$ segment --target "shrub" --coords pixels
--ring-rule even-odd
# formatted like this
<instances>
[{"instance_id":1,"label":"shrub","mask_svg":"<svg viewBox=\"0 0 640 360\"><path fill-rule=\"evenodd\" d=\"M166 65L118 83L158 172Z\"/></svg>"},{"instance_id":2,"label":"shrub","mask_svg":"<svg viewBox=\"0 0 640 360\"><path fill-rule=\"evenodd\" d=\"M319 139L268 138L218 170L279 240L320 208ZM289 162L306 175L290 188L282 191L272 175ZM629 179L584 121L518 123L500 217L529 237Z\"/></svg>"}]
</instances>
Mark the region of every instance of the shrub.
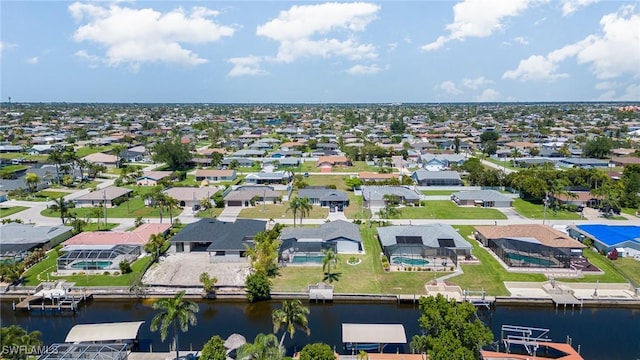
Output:
<instances>
[{"instance_id":1,"label":"shrub","mask_svg":"<svg viewBox=\"0 0 640 360\"><path fill-rule=\"evenodd\" d=\"M271 282L268 277L266 273L260 271L249 275L247 278L245 283L247 292L247 298L249 302L253 302L257 301L270 299Z\"/></svg>"},{"instance_id":2,"label":"shrub","mask_svg":"<svg viewBox=\"0 0 640 360\"><path fill-rule=\"evenodd\" d=\"M110 275L110 272L109 271L105 271L104 270L103 275Z\"/></svg>"},{"instance_id":3,"label":"shrub","mask_svg":"<svg viewBox=\"0 0 640 360\"><path fill-rule=\"evenodd\" d=\"M211 337L209 341L203 346L202 351L199 358L201 360L226 360L226 350L224 346L224 341L218 335Z\"/></svg>"},{"instance_id":4,"label":"shrub","mask_svg":"<svg viewBox=\"0 0 640 360\"><path fill-rule=\"evenodd\" d=\"M121 270L122 274L126 274L132 272L131 266L129 262L126 260L122 260L119 264L120 272Z\"/></svg>"},{"instance_id":5,"label":"shrub","mask_svg":"<svg viewBox=\"0 0 640 360\"><path fill-rule=\"evenodd\" d=\"M304 346L300 353L299 360L335 360L336 357L332 349L329 345L322 343L316 343L312 344L308 344Z\"/></svg>"}]
</instances>

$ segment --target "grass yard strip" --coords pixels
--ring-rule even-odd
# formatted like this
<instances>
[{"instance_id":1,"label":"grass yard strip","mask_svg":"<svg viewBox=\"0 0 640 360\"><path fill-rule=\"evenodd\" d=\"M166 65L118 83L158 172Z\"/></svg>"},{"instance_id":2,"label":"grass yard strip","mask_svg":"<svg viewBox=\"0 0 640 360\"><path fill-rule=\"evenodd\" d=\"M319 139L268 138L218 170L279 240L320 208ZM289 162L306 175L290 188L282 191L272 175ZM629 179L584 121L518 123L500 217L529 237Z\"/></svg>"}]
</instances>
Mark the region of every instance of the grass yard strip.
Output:
<instances>
[{"instance_id":1,"label":"grass yard strip","mask_svg":"<svg viewBox=\"0 0 640 360\"><path fill-rule=\"evenodd\" d=\"M221 214L224 209L225 208L211 208L211 209L200 211L197 212L195 216L199 218L208 218L217 217Z\"/></svg>"},{"instance_id":2,"label":"grass yard strip","mask_svg":"<svg viewBox=\"0 0 640 360\"><path fill-rule=\"evenodd\" d=\"M135 218L139 217L148 218L156 218L160 217L160 212L159 208L145 206L144 201L142 196L136 196L115 207L107 208L107 218ZM69 212L82 219L87 218L103 217L104 215L102 207L99 216L96 216L97 212L94 207L71 208ZM41 215L49 217L60 217L60 212L49 209L46 209L41 212ZM179 208L174 208L172 211L174 217L178 216L183 210ZM165 209L163 212L163 218L170 218L169 212Z\"/></svg>"},{"instance_id":3,"label":"grass yard strip","mask_svg":"<svg viewBox=\"0 0 640 360\"><path fill-rule=\"evenodd\" d=\"M496 219L498 220L507 219L506 215L496 209L472 207L461 207L448 200L437 200L431 201L427 200L425 207L409 207L399 208L400 214L393 218L406 219Z\"/></svg>"},{"instance_id":4,"label":"grass yard strip","mask_svg":"<svg viewBox=\"0 0 640 360\"><path fill-rule=\"evenodd\" d=\"M361 255L342 254L338 255L339 261L336 271L342 273L340 280L333 283L336 292L341 293L401 294L426 294L425 284L434 277L432 272L384 272L380 256L382 250L377 238L376 226L362 225L360 229L362 235L365 254ZM273 280L273 291L306 291L309 284L314 284L322 281L323 274L322 265L316 266L291 266L280 269L280 275ZM363 261L357 265L350 265L346 262L352 255Z\"/></svg>"},{"instance_id":5,"label":"grass yard strip","mask_svg":"<svg viewBox=\"0 0 640 360\"><path fill-rule=\"evenodd\" d=\"M505 296L510 295L504 285L504 281L523 281L540 282L548 280L543 274L513 273L508 272L495 258L474 239L470 238L474 230L473 226L463 226L453 225L459 232L473 247L472 254L480 260L480 264L474 265L461 265L464 274L450 278L446 282L457 284L464 290L480 290L484 289L489 295L498 296Z\"/></svg>"},{"instance_id":6,"label":"grass yard strip","mask_svg":"<svg viewBox=\"0 0 640 360\"><path fill-rule=\"evenodd\" d=\"M287 210L289 206L288 201L281 204L269 204L263 205L261 202L252 207L242 209L238 217L245 218L272 219L277 220L283 218L293 218L293 213ZM320 206L314 205L312 209L305 219L323 219L328 217L328 208L321 208ZM300 214L298 212L296 215L298 222Z\"/></svg>"},{"instance_id":7,"label":"grass yard strip","mask_svg":"<svg viewBox=\"0 0 640 360\"><path fill-rule=\"evenodd\" d=\"M50 251L47 257L26 271L24 275L24 285L29 286L35 286L44 281L48 281L65 280L69 282L74 282L76 286L130 286L136 278L140 276L142 271L146 268L151 259L148 255L134 262L131 266L133 272L123 275L86 275L54 276L50 274L56 271L57 261L58 257L56 251ZM114 272L119 270L109 271Z\"/></svg>"},{"instance_id":8,"label":"grass yard strip","mask_svg":"<svg viewBox=\"0 0 640 360\"><path fill-rule=\"evenodd\" d=\"M504 168L514 170L520 170L521 168L513 166L512 162L510 161L505 161L497 160L490 158L485 158L484 160Z\"/></svg>"},{"instance_id":9,"label":"grass yard strip","mask_svg":"<svg viewBox=\"0 0 640 360\"><path fill-rule=\"evenodd\" d=\"M640 287L640 261L633 259L634 258L623 257L616 260L612 261L615 267L627 277L632 283L636 287Z\"/></svg>"},{"instance_id":10,"label":"grass yard strip","mask_svg":"<svg viewBox=\"0 0 640 360\"><path fill-rule=\"evenodd\" d=\"M80 148L76 150L76 155L80 158L96 153L102 152L106 152L111 150L113 146L112 145L109 145L105 146L85 146Z\"/></svg>"},{"instance_id":11,"label":"grass yard strip","mask_svg":"<svg viewBox=\"0 0 640 360\"><path fill-rule=\"evenodd\" d=\"M0 208L0 218L5 218L3 217L9 216L27 209L30 207L22 206L12 206L14 207Z\"/></svg>"},{"instance_id":12,"label":"grass yard strip","mask_svg":"<svg viewBox=\"0 0 640 360\"><path fill-rule=\"evenodd\" d=\"M624 213L628 215L637 216L636 214L637 214L639 210L634 208L623 208L621 209L622 213Z\"/></svg>"},{"instance_id":13,"label":"grass yard strip","mask_svg":"<svg viewBox=\"0 0 640 360\"><path fill-rule=\"evenodd\" d=\"M524 217L531 219L543 219L545 216L545 212L543 204L534 204L522 199L518 198L514 200L513 206L516 212L517 212ZM546 210L546 219L555 220L579 220L580 216L576 213L567 211L560 210L556 212L548 208Z\"/></svg>"}]
</instances>

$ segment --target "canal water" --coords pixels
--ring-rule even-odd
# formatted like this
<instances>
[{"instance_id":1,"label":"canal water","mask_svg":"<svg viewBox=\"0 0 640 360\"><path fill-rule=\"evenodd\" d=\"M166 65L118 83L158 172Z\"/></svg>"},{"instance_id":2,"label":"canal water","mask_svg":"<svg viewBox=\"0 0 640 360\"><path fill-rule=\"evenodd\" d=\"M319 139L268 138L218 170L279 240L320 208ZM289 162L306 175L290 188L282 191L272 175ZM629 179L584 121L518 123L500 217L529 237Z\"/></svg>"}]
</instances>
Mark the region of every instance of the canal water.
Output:
<instances>
[{"instance_id":1,"label":"canal water","mask_svg":"<svg viewBox=\"0 0 640 360\"><path fill-rule=\"evenodd\" d=\"M497 306L494 310L479 311L479 316L494 331L496 341L500 335L500 327L505 324L546 328L550 329L549 337L558 342L565 342L568 336L572 338L574 347L580 346L582 355L587 359L624 359L635 360L640 359L640 309L588 308L581 310L557 310L552 307L527 307ZM168 351L169 339L161 343L159 334L150 332L149 325L155 313L149 300L108 301L94 300L75 313L68 312L54 315L37 311L31 313L11 310L11 301L3 301L0 305L2 326L17 324L29 330L40 330L45 344L63 342L70 328L75 324L129 321L146 321L139 333L141 351ZM421 332L418 323L419 311L417 306L409 304L348 303L310 304L309 325L311 329L310 337L298 330L292 340L288 338L285 343L289 354L311 342L324 342L333 345L339 353L344 353L341 342L341 323L404 323L408 339ZM199 302L198 324L180 337L180 349L202 349L203 344L213 335L220 335L223 339L234 333L240 333L250 341L259 333L272 333L271 311L280 306L280 302L265 302L250 304L244 302L214 301L212 302ZM385 350L396 351L392 347Z\"/></svg>"}]
</instances>

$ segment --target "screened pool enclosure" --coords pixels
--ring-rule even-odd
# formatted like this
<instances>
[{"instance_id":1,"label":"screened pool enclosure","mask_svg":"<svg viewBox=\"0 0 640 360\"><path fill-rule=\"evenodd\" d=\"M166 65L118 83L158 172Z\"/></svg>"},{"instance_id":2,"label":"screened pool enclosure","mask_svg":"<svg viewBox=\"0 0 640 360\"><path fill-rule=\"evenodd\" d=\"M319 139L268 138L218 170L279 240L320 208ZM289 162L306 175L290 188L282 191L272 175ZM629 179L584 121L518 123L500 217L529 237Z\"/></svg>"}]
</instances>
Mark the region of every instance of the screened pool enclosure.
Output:
<instances>
[{"instance_id":1,"label":"screened pool enclosure","mask_svg":"<svg viewBox=\"0 0 640 360\"><path fill-rule=\"evenodd\" d=\"M64 254L58 258L57 263L58 272L92 272L119 271L119 265L121 261L125 260L131 263L136 260L141 253L140 246L134 245L93 246L91 245L79 245L77 246L69 246L62 249Z\"/></svg>"}]
</instances>

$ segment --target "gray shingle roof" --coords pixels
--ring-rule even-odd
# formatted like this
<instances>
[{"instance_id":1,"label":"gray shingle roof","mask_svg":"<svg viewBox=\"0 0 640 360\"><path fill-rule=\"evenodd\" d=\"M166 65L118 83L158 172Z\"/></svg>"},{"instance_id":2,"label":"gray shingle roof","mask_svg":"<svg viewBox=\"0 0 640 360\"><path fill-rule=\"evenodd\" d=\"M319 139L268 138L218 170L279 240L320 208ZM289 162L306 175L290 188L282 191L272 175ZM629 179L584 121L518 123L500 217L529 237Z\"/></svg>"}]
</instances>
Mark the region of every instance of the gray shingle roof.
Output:
<instances>
[{"instance_id":1,"label":"gray shingle roof","mask_svg":"<svg viewBox=\"0 0 640 360\"><path fill-rule=\"evenodd\" d=\"M34 243L39 243L43 244L69 231L69 236L70 238L72 228L68 226L36 226L28 224L12 223L0 225L0 245L11 244Z\"/></svg>"},{"instance_id":2,"label":"gray shingle roof","mask_svg":"<svg viewBox=\"0 0 640 360\"><path fill-rule=\"evenodd\" d=\"M386 247L387 246L397 245L397 236L418 236L422 238L422 244L429 247L436 248L441 247L437 239L453 239L456 248L463 249L471 249L472 245L468 242L452 227L446 224L429 224L425 225L403 226L397 226L381 227L377 229L381 244Z\"/></svg>"},{"instance_id":3,"label":"gray shingle roof","mask_svg":"<svg viewBox=\"0 0 640 360\"><path fill-rule=\"evenodd\" d=\"M207 250L209 251L224 250L244 250L247 239L252 238L258 233L264 231L266 227L266 221L247 219L239 219L234 222L225 222L209 218L204 218L197 222L186 225L184 229L171 238L171 243L182 242L186 242L190 243L197 242L211 243Z\"/></svg>"},{"instance_id":4,"label":"gray shingle roof","mask_svg":"<svg viewBox=\"0 0 640 360\"><path fill-rule=\"evenodd\" d=\"M402 197L407 200L412 200L417 201L421 199L420 195L413 190L407 187L397 186L363 186L362 191L365 200L370 201L379 201L384 199L384 195L388 194Z\"/></svg>"},{"instance_id":5,"label":"gray shingle roof","mask_svg":"<svg viewBox=\"0 0 640 360\"><path fill-rule=\"evenodd\" d=\"M322 239L323 242L329 241L341 237L362 243L361 235L358 226L350 222L342 220L336 220L331 222L323 224L316 228L291 228L287 227L282 230L281 239Z\"/></svg>"},{"instance_id":6,"label":"gray shingle roof","mask_svg":"<svg viewBox=\"0 0 640 360\"><path fill-rule=\"evenodd\" d=\"M316 198L321 200L319 201L348 201L348 195L342 191L333 189L319 188L303 188L298 191L298 197L303 198L308 198L312 199Z\"/></svg>"},{"instance_id":7,"label":"gray shingle roof","mask_svg":"<svg viewBox=\"0 0 640 360\"><path fill-rule=\"evenodd\" d=\"M463 191L452 194L452 197L455 197L461 200L467 201L472 200L470 201L480 200L484 201L505 202L509 202L513 199L494 190L470 190L468 191Z\"/></svg>"},{"instance_id":8,"label":"gray shingle roof","mask_svg":"<svg viewBox=\"0 0 640 360\"><path fill-rule=\"evenodd\" d=\"M422 180L433 179L446 179L461 180L459 172L453 171L429 171L421 169L414 172L415 175L418 181Z\"/></svg>"}]
</instances>

